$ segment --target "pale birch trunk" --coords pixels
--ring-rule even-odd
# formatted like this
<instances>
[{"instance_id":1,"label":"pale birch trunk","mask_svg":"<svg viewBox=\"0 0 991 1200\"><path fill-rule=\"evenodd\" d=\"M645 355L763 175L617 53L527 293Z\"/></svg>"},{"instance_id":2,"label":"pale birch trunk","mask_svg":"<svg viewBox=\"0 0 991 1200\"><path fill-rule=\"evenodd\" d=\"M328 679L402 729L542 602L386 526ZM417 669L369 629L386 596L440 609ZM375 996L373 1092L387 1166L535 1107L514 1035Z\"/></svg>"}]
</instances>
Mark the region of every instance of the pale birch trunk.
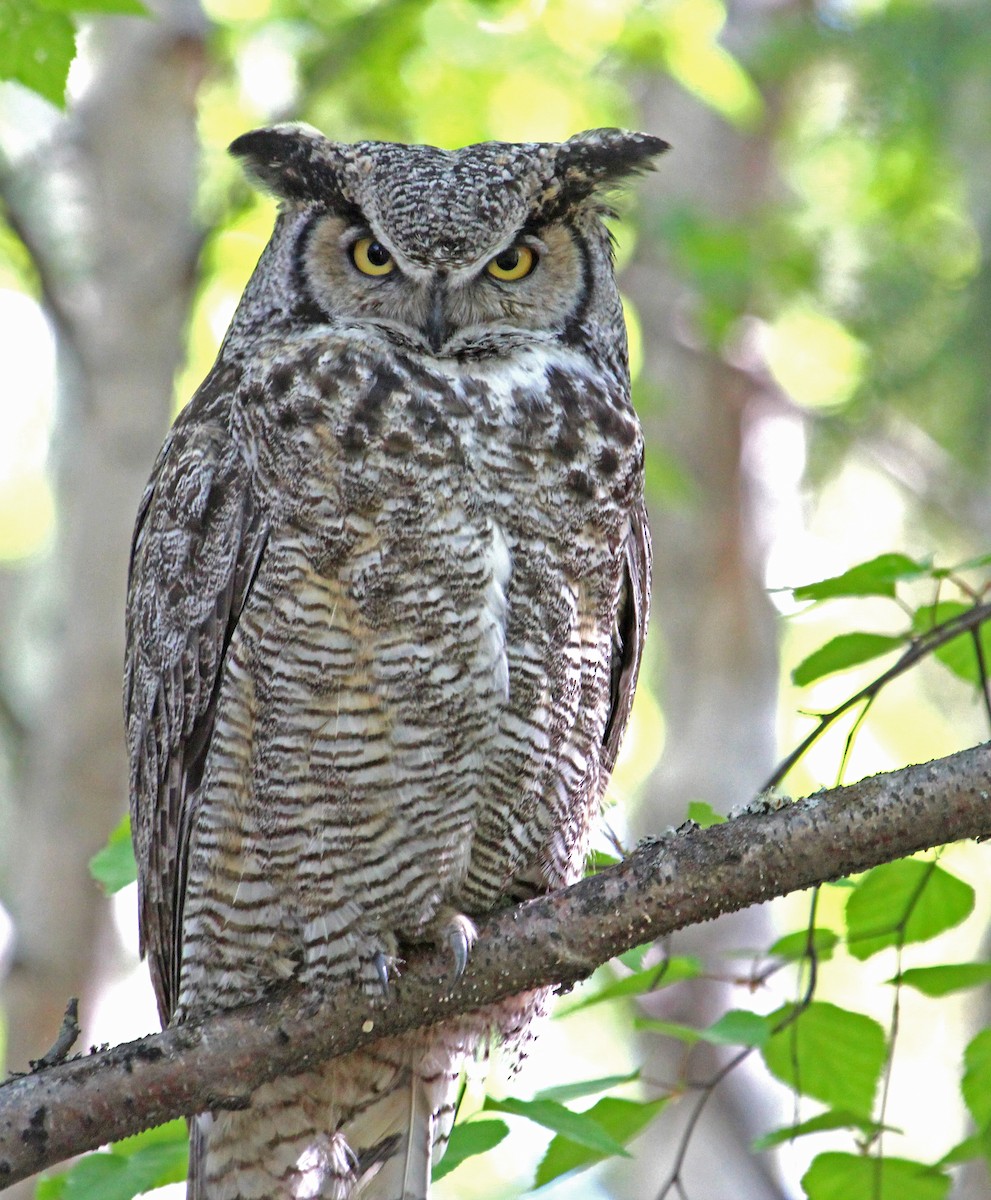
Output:
<instances>
[{"instance_id":1,"label":"pale birch trunk","mask_svg":"<svg viewBox=\"0 0 991 1200\"><path fill-rule=\"evenodd\" d=\"M689 801L707 801L720 810L752 798L774 766L778 667L776 623L764 584L769 491L758 449L764 419L778 406L768 392L767 373L707 349L692 325L692 285L676 274L664 246L644 238L622 283L641 316L648 391L662 398L655 410L644 413L648 452L655 446L686 474L692 495L683 503L651 505L655 561L651 636L661 645L656 678L665 721L665 748L636 817L635 831L642 835L683 822ZM642 185L641 208L647 230L671 207L687 205L720 222L738 222L767 201L772 184L768 133L744 134L659 75L649 82L642 97L642 127L674 143L657 173ZM689 1195L747 1200L777 1200L785 1194L770 1164L749 1152L753 1136L775 1123L764 1083L759 1094L740 1071L717 1090L692 1138L684 1184ZM614 1172L615 1194L634 1200L653 1200L667 1176L695 1098L690 1092L638 1141L634 1162ZM725 968L721 950L770 942L764 910L754 909L679 934L671 952L701 955L716 970ZM658 1015L699 1025L717 1019L730 998L715 985L687 983L664 990ZM669 1039L645 1039L642 1072L647 1079L676 1080L684 1052ZM696 1078L710 1074L724 1056L699 1048L692 1060Z\"/></svg>"},{"instance_id":2,"label":"pale birch trunk","mask_svg":"<svg viewBox=\"0 0 991 1200\"><path fill-rule=\"evenodd\" d=\"M56 328L60 373L57 423L52 457L57 506L57 540L30 589L45 600L40 619L44 659L50 664L41 701L31 715L18 773L5 858L9 892L4 898L15 921L14 954L3 989L10 1069L43 1054L55 1037L68 996L81 994L83 1026L95 982L108 965L109 906L88 874L87 863L127 807L120 697L125 584L130 534L140 493L168 422L200 241L193 216L197 155L195 97L205 64L205 22L195 0L158 0L153 17L104 19L95 23L89 47L90 85L44 147L8 181L6 203L39 268L45 303Z\"/></svg>"}]
</instances>

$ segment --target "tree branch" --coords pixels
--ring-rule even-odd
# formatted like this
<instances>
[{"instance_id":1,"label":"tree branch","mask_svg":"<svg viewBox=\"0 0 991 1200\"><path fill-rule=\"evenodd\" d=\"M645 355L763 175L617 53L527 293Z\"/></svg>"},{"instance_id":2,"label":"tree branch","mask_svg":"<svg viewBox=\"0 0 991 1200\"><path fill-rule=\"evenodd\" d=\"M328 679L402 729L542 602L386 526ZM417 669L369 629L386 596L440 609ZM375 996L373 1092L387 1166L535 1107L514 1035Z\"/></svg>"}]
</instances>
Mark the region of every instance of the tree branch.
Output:
<instances>
[{"instance_id":1,"label":"tree branch","mask_svg":"<svg viewBox=\"0 0 991 1200\"><path fill-rule=\"evenodd\" d=\"M516 993L547 985L568 987L620 952L688 925L949 841L991 836L991 747L990 743L929 763L874 777L765 812L749 812L706 831L695 827L641 845L625 862L565 890L493 916L484 922L465 975L448 982L449 956L438 950L413 959L386 1002L373 1003L348 991L317 999L294 987L268 1000L14 1079L0 1087L0 1189L62 1159L178 1116L212 1108L243 1105L254 1088L275 1076L295 1073L382 1037L472 1011Z\"/></svg>"}]
</instances>

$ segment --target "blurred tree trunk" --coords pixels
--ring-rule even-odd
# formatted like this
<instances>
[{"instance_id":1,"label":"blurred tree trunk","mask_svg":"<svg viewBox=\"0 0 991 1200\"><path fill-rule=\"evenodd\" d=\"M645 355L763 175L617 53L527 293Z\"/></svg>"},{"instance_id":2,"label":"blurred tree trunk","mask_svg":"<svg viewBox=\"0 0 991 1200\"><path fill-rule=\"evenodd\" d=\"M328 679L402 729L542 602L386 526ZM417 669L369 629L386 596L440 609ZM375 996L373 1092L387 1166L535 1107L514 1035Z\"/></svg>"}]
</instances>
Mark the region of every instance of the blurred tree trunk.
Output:
<instances>
[{"instance_id":1,"label":"blurred tree trunk","mask_svg":"<svg viewBox=\"0 0 991 1200\"><path fill-rule=\"evenodd\" d=\"M659 400L642 406L649 460L652 446L675 463L690 481L690 497L678 506L654 500L651 506L655 561L651 640L660 647L656 669L666 729L664 752L637 812L635 830L641 836L682 822L690 800L706 801L720 808L751 799L775 766L778 668L776 621L764 587L771 497L782 484L767 477L766 421L782 410L761 363L745 361L745 348L732 360L706 346L691 324L696 302L691 283L676 275L660 243L644 239L622 285L638 308L643 330L645 391ZM740 224L769 200L773 187L769 121L758 131L744 134L665 78L654 76L641 95L642 127L674 143L659 171L642 185L643 226L650 231L672 208L689 207L720 223ZM751 1138L774 1122L765 1079L759 1093L738 1070L717 1089L693 1135L685 1178L685 1191L694 1197L772 1200L787 1194L774 1177L773 1164L750 1153ZM637 1145L635 1161L616 1171L615 1194L638 1200L654 1200L668 1175L696 1094L690 1091ZM769 942L764 910L754 909L680 934L671 952L699 954L715 968L724 970L723 949ZM718 1017L729 999L716 984L692 982L665 989L657 1015L704 1025ZM685 1048L655 1036L643 1044L643 1077L676 1081ZM766 6L738 2L729 40L737 53L742 34L749 42L772 17ZM698 1047L691 1057L693 1079L706 1079L727 1056Z\"/></svg>"},{"instance_id":2,"label":"blurred tree trunk","mask_svg":"<svg viewBox=\"0 0 991 1200\"><path fill-rule=\"evenodd\" d=\"M205 64L205 22L196 0L158 0L149 19L119 18L95 21L87 54L92 77L83 97L43 146L5 182L5 204L36 263L58 342L59 403L53 453L57 514L56 544L31 583L47 669L43 697L29 716L15 789L5 869L16 941L4 989L8 1068L17 1069L44 1053L55 1037L68 996L81 994L83 1025L95 975L107 968L109 906L88 874L87 863L127 807L120 696L125 585L130 534L139 497L168 422L200 240L193 219L197 156L195 97Z\"/></svg>"}]
</instances>

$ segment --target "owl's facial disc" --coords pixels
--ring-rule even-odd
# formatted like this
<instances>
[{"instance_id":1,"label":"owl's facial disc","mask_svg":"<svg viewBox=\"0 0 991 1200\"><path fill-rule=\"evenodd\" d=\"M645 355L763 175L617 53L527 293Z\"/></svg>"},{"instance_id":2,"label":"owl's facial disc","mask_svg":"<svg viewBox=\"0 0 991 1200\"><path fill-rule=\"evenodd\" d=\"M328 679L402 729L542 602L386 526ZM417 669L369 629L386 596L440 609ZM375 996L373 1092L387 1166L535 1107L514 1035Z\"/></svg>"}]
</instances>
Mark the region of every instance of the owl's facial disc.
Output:
<instances>
[{"instance_id":1,"label":"owl's facial disc","mask_svg":"<svg viewBox=\"0 0 991 1200\"><path fill-rule=\"evenodd\" d=\"M429 258L413 253L401 240L367 222L323 210L310 214L301 236L299 259L302 282L317 309L331 322L367 323L389 339L419 347L432 356L449 357L506 352L524 342L553 336L583 303L586 284L582 232L561 220L535 231L507 232L501 241L481 247L476 260L458 255L445 262L442 254L447 231L440 228Z\"/></svg>"}]
</instances>

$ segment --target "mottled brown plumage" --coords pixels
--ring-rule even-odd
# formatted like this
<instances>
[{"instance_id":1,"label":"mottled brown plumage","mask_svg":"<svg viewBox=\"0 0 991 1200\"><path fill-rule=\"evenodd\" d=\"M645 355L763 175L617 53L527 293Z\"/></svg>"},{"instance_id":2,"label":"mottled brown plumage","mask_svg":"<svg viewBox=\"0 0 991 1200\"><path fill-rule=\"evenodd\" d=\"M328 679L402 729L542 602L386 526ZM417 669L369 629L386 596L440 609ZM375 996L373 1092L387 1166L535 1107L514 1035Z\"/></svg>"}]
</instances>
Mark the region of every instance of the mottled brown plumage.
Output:
<instances>
[{"instance_id":1,"label":"mottled brown plumage","mask_svg":"<svg viewBox=\"0 0 991 1200\"><path fill-rule=\"evenodd\" d=\"M359 986L376 997L410 945L446 939L458 967L470 951L474 916L576 880L631 706L646 619L650 556L642 493L643 439L630 403L625 336L598 191L647 164L665 145L647 136L602 129L556 144L485 144L454 152L376 143L336 146L307 128L283 126L244 135L231 148L282 202L279 218L210 374L170 432L138 512L130 580L125 698L142 935L164 1023L251 1001L289 977L319 988ZM489 1030L518 1037L543 997L525 996L474 1017L410 1035L260 1088L245 1111L205 1114L194 1121L189 1194L199 1200L303 1199L425 1200L431 1162L447 1141L460 1066Z\"/></svg>"}]
</instances>

